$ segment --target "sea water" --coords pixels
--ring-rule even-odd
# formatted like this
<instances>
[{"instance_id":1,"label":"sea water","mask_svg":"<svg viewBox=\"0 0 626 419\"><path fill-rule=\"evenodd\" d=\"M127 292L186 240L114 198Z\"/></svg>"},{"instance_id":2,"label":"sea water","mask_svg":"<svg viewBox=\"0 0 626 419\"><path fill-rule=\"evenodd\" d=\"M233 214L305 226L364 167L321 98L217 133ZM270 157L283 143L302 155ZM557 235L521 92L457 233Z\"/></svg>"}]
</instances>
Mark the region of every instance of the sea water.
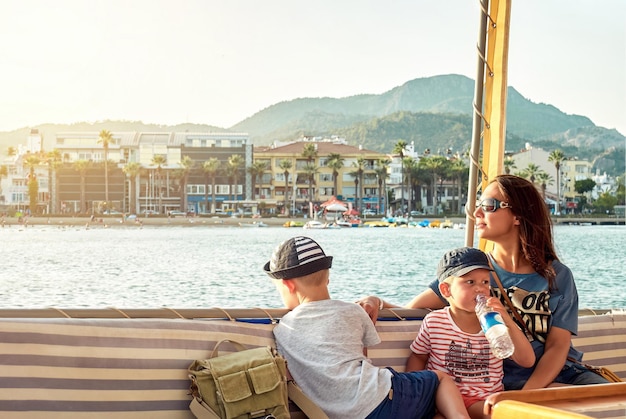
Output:
<instances>
[{"instance_id":1,"label":"sea water","mask_svg":"<svg viewBox=\"0 0 626 419\"><path fill-rule=\"evenodd\" d=\"M281 301L271 279L262 270L276 245L290 237L306 234L319 242L327 254L334 257L330 280L332 298L353 301L365 295L375 294L392 303L404 304L424 289L435 276L437 263L446 250L465 245L465 231L453 229L387 228L349 228L333 230L304 230L300 228L187 227L172 226L87 229L78 227L38 226L21 228L15 227L0 229L0 308L108 308L209 308L282 307ZM626 308L626 228L622 226L556 226L554 230L558 253L562 261L573 270L578 290L581 308Z\"/></svg>"}]
</instances>

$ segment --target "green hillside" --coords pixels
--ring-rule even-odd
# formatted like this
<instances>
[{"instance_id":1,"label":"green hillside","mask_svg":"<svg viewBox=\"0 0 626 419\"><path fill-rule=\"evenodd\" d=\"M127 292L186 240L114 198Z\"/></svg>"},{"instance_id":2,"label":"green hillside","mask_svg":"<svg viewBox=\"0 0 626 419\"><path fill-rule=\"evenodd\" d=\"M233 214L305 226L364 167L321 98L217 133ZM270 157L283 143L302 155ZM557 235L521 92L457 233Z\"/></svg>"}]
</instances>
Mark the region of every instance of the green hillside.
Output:
<instances>
[{"instance_id":1,"label":"green hillside","mask_svg":"<svg viewBox=\"0 0 626 419\"><path fill-rule=\"evenodd\" d=\"M51 148L51 141L57 132L72 131L146 131L247 132L255 145L268 145L276 141L288 141L303 136L338 135L344 137L351 144L383 152L390 152L399 138L413 144L418 151L428 148L433 152L450 150L462 153L468 149L471 141L474 81L464 76L456 75L441 75L432 77L414 79L379 95L365 94L341 98L300 98L275 104L260 111L227 129L203 124L182 124L173 126L145 124L139 121L105 121L94 123L77 123L69 125L47 124L0 133L0 146L2 150L24 142L31 128L37 128L43 134L45 150ZM509 86L507 105L507 151L521 150L527 142L548 149L561 148L570 156L596 161L600 169L613 174L624 174L625 136L616 131L595 126L589 118L578 115L568 115L551 105L529 101L513 88Z\"/></svg>"}]
</instances>

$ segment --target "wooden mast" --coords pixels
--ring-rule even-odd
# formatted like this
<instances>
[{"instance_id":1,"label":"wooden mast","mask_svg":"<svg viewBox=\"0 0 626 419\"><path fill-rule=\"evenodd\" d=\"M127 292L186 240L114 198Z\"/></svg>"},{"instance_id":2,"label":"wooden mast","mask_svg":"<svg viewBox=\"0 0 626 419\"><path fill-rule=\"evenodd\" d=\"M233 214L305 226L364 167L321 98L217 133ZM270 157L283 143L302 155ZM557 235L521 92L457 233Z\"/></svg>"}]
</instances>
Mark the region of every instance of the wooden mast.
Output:
<instances>
[{"instance_id":1,"label":"wooden mast","mask_svg":"<svg viewBox=\"0 0 626 419\"><path fill-rule=\"evenodd\" d=\"M470 172L466 212L466 246L473 246L474 222L473 214L478 188L483 189L489 181L502 172L506 131L506 113L508 56L511 0L481 0L480 27L478 42L478 64L475 88L474 109L474 119L470 155ZM480 240L479 247L484 250L488 250L492 247L484 240ZM482 165L480 159L481 141L482 143Z\"/></svg>"}]
</instances>

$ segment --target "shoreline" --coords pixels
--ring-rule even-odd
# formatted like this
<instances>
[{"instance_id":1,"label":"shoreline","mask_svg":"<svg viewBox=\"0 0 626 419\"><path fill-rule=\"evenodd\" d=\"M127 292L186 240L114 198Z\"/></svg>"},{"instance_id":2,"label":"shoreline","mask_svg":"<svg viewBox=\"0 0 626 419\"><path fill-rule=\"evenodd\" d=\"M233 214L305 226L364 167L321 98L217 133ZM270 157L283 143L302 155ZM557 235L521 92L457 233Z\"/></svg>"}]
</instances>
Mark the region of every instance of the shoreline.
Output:
<instances>
[{"instance_id":1,"label":"shoreline","mask_svg":"<svg viewBox=\"0 0 626 419\"><path fill-rule=\"evenodd\" d=\"M239 227L239 223L251 223L255 221L262 221L269 226L282 226L287 220L297 220L294 218L244 218L222 217L217 216L213 217L139 217L133 219L126 219L119 216L106 216L96 217L92 220L91 216L56 216L46 217L38 216L36 217L26 217L21 221L15 217L5 217L0 222L0 227L12 227L27 228L33 226L62 226L100 228L159 226L196 226L201 227L224 226L235 226Z\"/></svg>"},{"instance_id":2,"label":"shoreline","mask_svg":"<svg viewBox=\"0 0 626 419\"><path fill-rule=\"evenodd\" d=\"M247 217L210 216L170 217L151 216L134 219L124 219L120 216L107 216L95 217L92 221L91 216L37 216L33 217L26 217L21 220L16 217L0 217L0 229L13 227L24 228L35 226L45 226L99 228L108 228L123 227L127 228L148 226L159 227L177 226L194 227L239 227L241 223L250 224L261 221L269 227L283 227L286 222L291 221L302 223L311 220L310 218L296 217L261 217L257 218ZM553 219L553 225L625 225L624 219L614 218L581 218L566 217ZM458 216L454 217L420 217L415 220L430 219L428 220L449 220L455 223L466 223L466 218ZM366 217L362 222L379 220L383 217Z\"/></svg>"},{"instance_id":3,"label":"shoreline","mask_svg":"<svg viewBox=\"0 0 626 419\"><path fill-rule=\"evenodd\" d=\"M238 228L240 223L251 224L255 222L263 222L269 227L282 227L287 221L306 222L311 218L293 217L262 217L258 218L246 217L221 217L217 216L211 217L140 217L136 219L124 219L120 217L107 216L97 217L92 221L91 217L73 216L53 216L49 217L41 216L25 217L22 221L15 217L1 217L0 222L0 228L26 228L34 226L64 226L96 228L135 227L156 226L221 227L229 226ZM432 220L440 219L441 220L448 219L455 223L465 223L465 218L457 217L433 217ZM381 220L381 217L369 217L363 221Z\"/></svg>"}]
</instances>

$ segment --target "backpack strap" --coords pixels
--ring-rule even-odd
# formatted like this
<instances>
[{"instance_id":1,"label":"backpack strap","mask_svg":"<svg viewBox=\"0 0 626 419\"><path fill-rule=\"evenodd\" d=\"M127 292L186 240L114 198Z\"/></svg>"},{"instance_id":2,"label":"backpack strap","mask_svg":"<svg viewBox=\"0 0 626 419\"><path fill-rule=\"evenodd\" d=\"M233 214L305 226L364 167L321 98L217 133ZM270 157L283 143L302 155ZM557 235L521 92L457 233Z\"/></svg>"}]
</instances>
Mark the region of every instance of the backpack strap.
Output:
<instances>
[{"instance_id":1,"label":"backpack strap","mask_svg":"<svg viewBox=\"0 0 626 419\"><path fill-rule=\"evenodd\" d=\"M196 418L201 419L220 419L220 416L215 413L208 404L207 404L201 400L200 401L197 397L193 397L189 407L191 412L194 414Z\"/></svg>"}]
</instances>

